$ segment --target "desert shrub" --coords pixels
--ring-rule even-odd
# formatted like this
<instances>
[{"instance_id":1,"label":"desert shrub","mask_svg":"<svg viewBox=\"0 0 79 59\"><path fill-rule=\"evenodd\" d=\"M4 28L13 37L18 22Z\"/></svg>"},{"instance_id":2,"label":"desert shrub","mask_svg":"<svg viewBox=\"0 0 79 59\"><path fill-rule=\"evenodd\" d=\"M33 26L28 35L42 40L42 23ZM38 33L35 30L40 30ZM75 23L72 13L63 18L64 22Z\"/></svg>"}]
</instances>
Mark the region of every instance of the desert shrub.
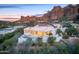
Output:
<instances>
[{"instance_id":1,"label":"desert shrub","mask_svg":"<svg viewBox=\"0 0 79 59\"><path fill-rule=\"evenodd\" d=\"M1 35L0 40L0 44L4 42L5 40L9 39L14 36L14 32L6 34L5 35Z\"/></svg>"},{"instance_id":2,"label":"desert shrub","mask_svg":"<svg viewBox=\"0 0 79 59\"><path fill-rule=\"evenodd\" d=\"M42 38L39 37L39 39L38 37L36 42L38 46L42 46L43 43Z\"/></svg>"},{"instance_id":3,"label":"desert shrub","mask_svg":"<svg viewBox=\"0 0 79 59\"><path fill-rule=\"evenodd\" d=\"M68 39L70 37L65 33L63 33L63 39Z\"/></svg>"}]
</instances>

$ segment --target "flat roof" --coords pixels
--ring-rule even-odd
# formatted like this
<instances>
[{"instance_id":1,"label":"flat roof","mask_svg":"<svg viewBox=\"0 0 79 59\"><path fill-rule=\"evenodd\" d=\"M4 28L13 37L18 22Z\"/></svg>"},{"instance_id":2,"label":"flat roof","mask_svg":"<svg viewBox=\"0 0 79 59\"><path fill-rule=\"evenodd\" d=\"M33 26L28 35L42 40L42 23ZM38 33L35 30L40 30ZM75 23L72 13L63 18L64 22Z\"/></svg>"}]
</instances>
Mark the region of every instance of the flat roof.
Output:
<instances>
[{"instance_id":1,"label":"flat roof","mask_svg":"<svg viewBox=\"0 0 79 59\"><path fill-rule=\"evenodd\" d=\"M46 26L41 26L37 25L33 27L28 27L23 30L32 30L37 31L41 31L45 32L50 31L55 28L50 25Z\"/></svg>"}]
</instances>

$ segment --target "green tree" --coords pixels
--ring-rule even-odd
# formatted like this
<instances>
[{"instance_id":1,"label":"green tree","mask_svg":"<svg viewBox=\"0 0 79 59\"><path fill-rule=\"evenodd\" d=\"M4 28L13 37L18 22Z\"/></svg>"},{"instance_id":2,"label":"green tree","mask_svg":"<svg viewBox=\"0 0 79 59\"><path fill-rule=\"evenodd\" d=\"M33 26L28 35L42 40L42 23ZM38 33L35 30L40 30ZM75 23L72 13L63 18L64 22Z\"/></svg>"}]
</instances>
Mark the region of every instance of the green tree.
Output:
<instances>
[{"instance_id":1,"label":"green tree","mask_svg":"<svg viewBox=\"0 0 79 59\"><path fill-rule=\"evenodd\" d=\"M57 28L56 33L61 36L62 32L61 29L58 29Z\"/></svg>"},{"instance_id":2,"label":"green tree","mask_svg":"<svg viewBox=\"0 0 79 59\"><path fill-rule=\"evenodd\" d=\"M70 38L69 37L69 34L68 36L66 32L63 33L63 38L66 39Z\"/></svg>"},{"instance_id":3,"label":"green tree","mask_svg":"<svg viewBox=\"0 0 79 59\"><path fill-rule=\"evenodd\" d=\"M51 45L53 45L54 41L55 43L56 37L49 37L48 39L48 43Z\"/></svg>"},{"instance_id":4,"label":"green tree","mask_svg":"<svg viewBox=\"0 0 79 59\"><path fill-rule=\"evenodd\" d=\"M64 23L66 21L67 23L68 19L66 16L62 16L59 20L60 23Z\"/></svg>"},{"instance_id":5,"label":"green tree","mask_svg":"<svg viewBox=\"0 0 79 59\"><path fill-rule=\"evenodd\" d=\"M67 22L68 23L64 22L63 25L63 27L72 27L71 23Z\"/></svg>"},{"instance_id":6,"label":"green tree","mask_svg":"<svg viewBox=\"0 0 79 59\"><path fill-rule=\"evenodd\" d=\"M74 47L75 45L75 49L74 53L79 54L79 43L75 43Z\"/></svg>"},{"instance_id":7,"label":"green tree","mask_svg":"<svg viewBox=\"0 0 79 59\"><path fill-rule=\"evenodd\" d=\"M72 25L71 27L68 27L65 31L65 33L66 31L69 36L76 35L77 35L77 32L76 27L75 29Z\"/></svg>"}]
</instances>

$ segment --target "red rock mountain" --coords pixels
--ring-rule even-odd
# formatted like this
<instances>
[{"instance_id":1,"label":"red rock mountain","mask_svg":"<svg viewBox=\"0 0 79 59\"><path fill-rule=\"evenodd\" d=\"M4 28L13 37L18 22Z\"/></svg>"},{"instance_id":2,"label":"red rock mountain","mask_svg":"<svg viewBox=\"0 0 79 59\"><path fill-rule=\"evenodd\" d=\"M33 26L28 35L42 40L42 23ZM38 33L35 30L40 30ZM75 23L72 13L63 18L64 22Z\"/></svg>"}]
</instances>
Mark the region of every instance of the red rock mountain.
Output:
<instances>
[{"instance_id":1,"label":"red rock mountain","mask_svg":"<svg viewBox=\"0 0 79 59\"><path fill-rule=\"evenodd\" d=\"M79 15L79 5L78 4L76 5L72 5L70 4L68 5L63 8L59 6L55 6L52 10L47 12L48 13L42 14L44 15L39 17L35 16L25 16L27 17L21 16L21 17L19 21L16 21L16 23L29 23L29 22L34 20L35 21L42 21L47 22L48 20L55 21L53 20L58 20L63 16L69 17L68 18L69 20L73 20L78 13Z\"/></svg>"}]
</instances>

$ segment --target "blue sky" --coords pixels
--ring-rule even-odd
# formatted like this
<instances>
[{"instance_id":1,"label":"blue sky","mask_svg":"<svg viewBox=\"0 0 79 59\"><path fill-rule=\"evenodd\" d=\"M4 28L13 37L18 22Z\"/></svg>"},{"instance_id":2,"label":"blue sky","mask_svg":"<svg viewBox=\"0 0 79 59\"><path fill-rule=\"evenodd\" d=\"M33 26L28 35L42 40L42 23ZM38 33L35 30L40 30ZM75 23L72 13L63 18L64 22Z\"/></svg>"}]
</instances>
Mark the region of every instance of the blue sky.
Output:
<instances>
[{"instance_id":1,"label":"blue sky","mask_svg":"<svg viewBox=\"0 0 79 59\"><path fill-rule=\"evenodd\" d=\"M59 6L63 7L67 5L61 4L0 4L0 15L14 15L19 16L24 15L22 16L27 15L31 15L42 14L50 10L55 6Z\"/></svg>"}]
</instances>

